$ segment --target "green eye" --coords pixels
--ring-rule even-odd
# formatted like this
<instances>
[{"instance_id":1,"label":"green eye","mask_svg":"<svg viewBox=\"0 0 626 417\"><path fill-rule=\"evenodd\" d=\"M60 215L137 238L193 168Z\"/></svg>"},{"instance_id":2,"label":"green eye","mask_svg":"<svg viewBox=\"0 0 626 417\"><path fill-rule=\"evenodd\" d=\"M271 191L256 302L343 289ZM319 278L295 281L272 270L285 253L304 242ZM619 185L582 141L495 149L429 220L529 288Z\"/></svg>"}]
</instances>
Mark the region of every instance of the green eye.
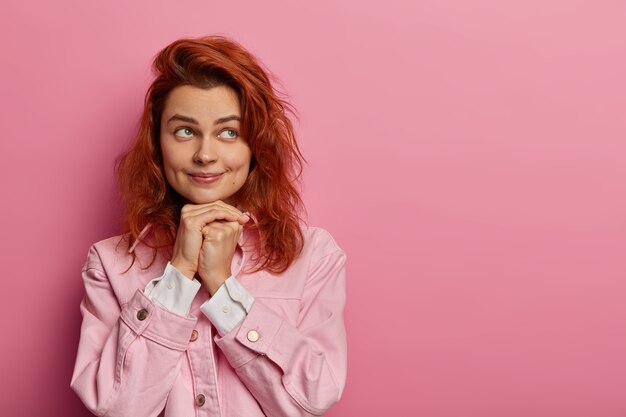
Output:
<instances>
[{"instance_id":1,"label":"green eye","mask_svg":"<svg viewBox=\"0 0 626 417\"><path fill-rule=\"evenodd\" d=\"M185 127L177 129L174 133L175 135L182 138L190 138L192 137L194 132L193 131L192 129Z\"/></svg>"},{"instance_id":2,"label":"green eye","mask_svg":"<svg viewBox=\"0 0 626 417\"><path fill-rule=\"evenodd\" d=\"M234 139L238 137L238 132L233 129L223 129L218 135L218 137L226 139Z\"/></svg>"}]
</instances>

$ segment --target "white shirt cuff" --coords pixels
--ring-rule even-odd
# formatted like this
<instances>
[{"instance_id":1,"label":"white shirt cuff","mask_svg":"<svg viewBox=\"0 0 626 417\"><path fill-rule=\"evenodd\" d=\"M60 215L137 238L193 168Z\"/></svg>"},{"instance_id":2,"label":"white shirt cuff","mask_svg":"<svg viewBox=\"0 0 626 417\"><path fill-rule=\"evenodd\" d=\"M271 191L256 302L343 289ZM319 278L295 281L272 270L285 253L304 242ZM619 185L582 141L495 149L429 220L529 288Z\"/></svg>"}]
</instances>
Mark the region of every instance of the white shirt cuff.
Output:
<instances>
[{"instance_id":1,"label":"white shirt cuff","mask_svg":"<svg viewBox=\"0 0 626 417\"><path fill-rule=\"evenodd\" d=\"M221 337L233 330L241 324L246 317L254 302L254 299L240 283L231 275L215 293L212 297L201 305L200 309L216 328Z\"/></svg>"},{"instance_id":2,"label":"white shirt cuff","mask_svg":"<svg viewBox=\"0 0 626 417\"><path fill-rule=\"evenodd\" d=\"M181 273L168 262L163 275L150 281L144 290L144 294L163 307L181 316L188 316L192 302L201 286L200 282L195 279L191 280Z\"/></svg>"}]
</instances>

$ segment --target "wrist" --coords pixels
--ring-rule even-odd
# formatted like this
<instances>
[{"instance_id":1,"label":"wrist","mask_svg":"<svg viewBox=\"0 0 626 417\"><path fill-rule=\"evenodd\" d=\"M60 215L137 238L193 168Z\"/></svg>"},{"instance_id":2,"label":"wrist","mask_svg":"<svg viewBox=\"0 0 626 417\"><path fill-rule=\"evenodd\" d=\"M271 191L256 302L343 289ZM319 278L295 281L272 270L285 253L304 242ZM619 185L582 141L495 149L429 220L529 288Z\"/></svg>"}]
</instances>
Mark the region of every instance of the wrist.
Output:
<instances>
[{"instance_id":1,"label":"wrist","mask_svg":"<svg viewBox=\"0 0 626 417\"><path fill-rule=\"evenodd\" d=\"M170 261L170 263L174 268L189 279L192 280L194 279L196 272L196 270L191 266L183 262L174 259Z\"/></svg>"},{"instance_id":2,"label":"wrist","mask_svg":"<svg viewBox=\"0 0 626 417\"><path fill-rule=\"evenodd\" d=\"M209 274L209 276L205 276L199 275L209 293L211 296L215 294L224 283L231 275L230 271L224 271L219 273Z\"/></svg>"}]
</instances>

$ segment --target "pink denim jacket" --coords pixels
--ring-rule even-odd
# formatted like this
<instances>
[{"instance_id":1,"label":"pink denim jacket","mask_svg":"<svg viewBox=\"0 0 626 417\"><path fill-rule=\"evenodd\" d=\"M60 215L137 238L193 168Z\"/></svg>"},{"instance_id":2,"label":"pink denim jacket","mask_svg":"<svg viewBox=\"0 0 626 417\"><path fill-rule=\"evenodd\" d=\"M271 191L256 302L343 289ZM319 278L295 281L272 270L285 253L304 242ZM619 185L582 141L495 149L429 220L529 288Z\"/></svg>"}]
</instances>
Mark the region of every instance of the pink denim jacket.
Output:
<instances>
[{"instance_id":1,"label":"pink denim jacket","mask_svg":"<svg viewBox=\"0 0 626 417\"><path fill-rule=\"evenodd\" d=\"M160 251L152 267L142 270L152 259L152 250L141 242L127 251L116 247L120 236L101 241L91 246L82 274L86 292L80 308L83 318L80 341L71 386L90 410L98 416L156 416L160 413L167 417L210 416L300 416L321 415L340 398L345 384L347 365L346 337L343 316L345 300L345 255L325 229L304 227L305 244L302 254L284 273L246 272L253 246L258 237L256 232L245 230L233 261L233 275L256 300L245 318L237 328L221 337L199 307L209 296L205 289L198 292L186 317L173 313L148 298L143 291L149 281L162 275L169 258ZM129 266L132 249L139 259L127 273L121 274ZM150 239L149 230L144 239Z\"/></svg>"}]
</instances>

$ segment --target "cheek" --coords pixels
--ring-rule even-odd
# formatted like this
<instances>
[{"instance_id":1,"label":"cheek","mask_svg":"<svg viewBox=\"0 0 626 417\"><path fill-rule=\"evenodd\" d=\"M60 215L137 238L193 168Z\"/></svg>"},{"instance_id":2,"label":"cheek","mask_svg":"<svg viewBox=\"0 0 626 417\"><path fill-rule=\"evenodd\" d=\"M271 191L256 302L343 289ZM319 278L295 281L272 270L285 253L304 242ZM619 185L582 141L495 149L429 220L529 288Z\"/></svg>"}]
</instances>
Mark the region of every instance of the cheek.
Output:
<instances>
[{"instance_id":1,"label":"cheek","mask_svg":"<svg viewBox=\"0 0 626 417\"><path fill-rule=\"evenodd\" d=\"M163 169L165 174L169 177L170 173L172 170L172 165L170 159L165 155L164 154L162 158L163 162Z\"/></svg>"},{"instance_id":2,"label":"cheek","mask_svg":"<svg viewBox=\"0 0 626 417\"><path fill-rule=\"evenodd\" d=\"M231 166L235 174L232 179L231 184L237 186L242 186L245 182L249 174L250 158L242 157L240 153L236 159L231 160Z\"/></svg>"},{"instance_id":3,"label":"cheek","mask_svg":"<svg viewBox=\"0 0 626 417\"><path fill-rule=\"evenodd\" d=\"M250 167L252 157L252 153L249 147L245 146L241 153L240 163L243 170L246 171L246 176L248 172Z\"/></svg>"},{"instance_id":4,"label":"cheek","mask_svg":"<svg viewBox=\"0 0 626 417\"><path fill-rule=\"evenodd\" d=\"M244 158L240 163L240 169L239 167L240 173L240 178L243 182L244 181L246 180L249 174L250 169L250 165L251 159L249 158Z\"/></svg>"},{"instance_id":5,"label":"cheek","mask_svg":"<svg viewBox=\"0 0 626 417\"><path fill-rule=\"evenodd\" d=\"M176 169L180 164L178 160L180 159L177 151L171 147L166 146L162 146L161 149L164 168L167 171Z\"/></svg>"},{"instance_id":6,"label":"cheek","mask_svg":"<svg viewBox=\"0 0 626 417\"><path fill-rule=\"evenodd\" d=\"M161 147L162 152L163 170L167 181L171 186L176 180L176 174L179 169L177 162L176 155L171 152L171 150L166 147Z\"/></svg>"},{"instance_id":7,"label":"cheek","mask_svg":"<svg viewBox=\"0 0 626 417\"><path fill-rule=\"evenodd\" d=\"M241 146L237 151L230 152L226 155L223 155L223 159L225 163L231 167L231 169L236 170L239 174L243 171L245 171L244 175L246 175L250 165L251 157L251 152L247 146Z\"/></svg>"},{"instance_id":8,"label":"cheek","mask_svg":"<svg viewBox=\"0 0 626 417\"><path fill-rule=\"evenodd\" d=\"M175 182L176 174L175 176L175 171L171 165L167 160L166 158L163 158L163 170L165 177L166 181L171 185Z\"/></svg>"}]
</instances>

